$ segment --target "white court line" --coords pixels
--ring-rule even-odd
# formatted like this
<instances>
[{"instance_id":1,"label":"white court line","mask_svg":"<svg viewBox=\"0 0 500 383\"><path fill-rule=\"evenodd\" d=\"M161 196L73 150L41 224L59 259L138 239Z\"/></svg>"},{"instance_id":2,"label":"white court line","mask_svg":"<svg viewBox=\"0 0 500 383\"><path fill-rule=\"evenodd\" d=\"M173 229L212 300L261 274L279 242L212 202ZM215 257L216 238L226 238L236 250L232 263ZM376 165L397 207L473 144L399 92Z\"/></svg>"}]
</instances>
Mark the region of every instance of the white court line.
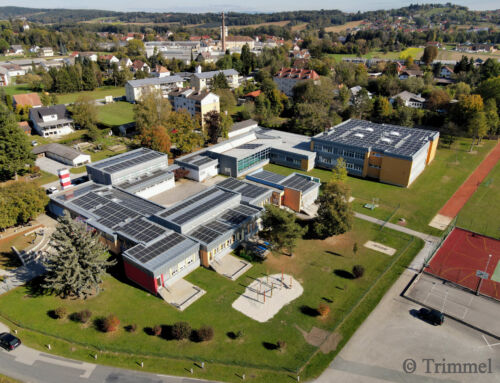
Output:
<instances>
[{"instance_id":1,"label":"white court line","mask_svg":"<svg viewBox=\"0 0 500 383\"><path fill-rule=\"evenodd\" d=\"M465 318L467 314L469 309L467 308L465 308L464 315L463 314L462 319L466 319Z\"/></svg>"},{"instance_id":2,"label":"white court line","mask_svg":"<svg viewBox=\"0 0 500 383\"><path fill-rule=\"evenodd\" d=\"M489 343L485 337L484 335L481 335L483 339L486 343L488 348L492 349L491 345Z\"/></svg>"}]
</instances>

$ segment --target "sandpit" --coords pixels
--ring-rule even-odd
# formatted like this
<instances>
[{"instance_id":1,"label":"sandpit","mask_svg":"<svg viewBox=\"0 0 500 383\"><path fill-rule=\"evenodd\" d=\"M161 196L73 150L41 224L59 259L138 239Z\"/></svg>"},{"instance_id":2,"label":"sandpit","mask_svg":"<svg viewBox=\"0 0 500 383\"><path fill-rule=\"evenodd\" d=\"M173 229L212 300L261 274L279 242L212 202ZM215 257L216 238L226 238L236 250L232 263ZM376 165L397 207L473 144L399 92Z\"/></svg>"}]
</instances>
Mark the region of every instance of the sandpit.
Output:
<instances>
[{"instance_id":1,"label":"sandpit","mask_svg":"<svg viewBox=\"0 0 500 383\"><path fill-rule=\"evenodd\" d=\"M272 318L280 311L282 307L299 297L303 293L303 289L299 282L289 275L275 274L256 279L245 289L244 293L233 302L232 307L249 317L261 323L265 322Z\"/></svg>"}]
</instances>

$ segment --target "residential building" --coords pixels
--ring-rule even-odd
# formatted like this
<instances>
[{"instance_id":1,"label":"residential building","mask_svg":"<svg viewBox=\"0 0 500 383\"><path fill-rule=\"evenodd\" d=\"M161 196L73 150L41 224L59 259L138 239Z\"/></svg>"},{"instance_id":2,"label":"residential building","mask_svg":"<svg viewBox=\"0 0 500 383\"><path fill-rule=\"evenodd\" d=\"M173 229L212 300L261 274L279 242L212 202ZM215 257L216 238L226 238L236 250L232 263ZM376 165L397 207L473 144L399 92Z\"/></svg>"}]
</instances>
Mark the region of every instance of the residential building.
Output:
<instances>
[{"instance_id":1,"label":"residential building","mask_svg":"<svg viewBox=\"0 0 500 383\"><path fill-rule=\"evenodd\" d=\"M320 76L313 70L294 68L282 68L273 78L279 90L289 97L293 97L293 89L297 84L301 82L310 80L315 82L319 81Z\"/></svg>"},{"instance_id":2,"label":"residential building","mask_svg":"<svg viewBox=\"0 0 500 383\"><path fill-rule=\"evenodd\" d=\"M8 86L10 82L10 79L8 74L8 70L0 66L0 86Z\"/></svg>"},{"instance_id":3,"label":"residential building","mask_svg":"<svg viewBox=\"0 0 500 383\"><path fill-rule=\"evenodd\" d=\"M15 56L24 55L25 52L23 47L21 46L23 45L12 45L8 51L6 55L8 56L10 55Z\"/></svg>"},{"instance_id":4,"label":"residential building","mask_svg":"<svg viewBox=\"0 0 500 383\"><path fill-rule=\"evenodd\" d=\"M451 69L447 66L443 66L440 71L440 77L449 79L450 78L451 78L454 73L452 69Z\"/></svg>"},{"instance_id":5,"label":"residential building","mask_svg":"<svg viewBox=\"0 0 500 383\"><path fill-rule=\"evenodd\" d=\"M27 93L25 94L20 94L14 95L12 96L12 100L13 108L15 109L19 106L28 106L34 108L38 108L43 106L43 105L38 94L39 93Z\"/></svg>"},{"instance_id":6,"label":"residential building","mask_svg":"<svg viewBox=\"0 0 500 383\"><path fill-rule=\"evenodd\" d=\"M132 71L135 72L139 71L150 72L150 68L149 65L140 60L134 60L131 67Z\"/></svg>"},{"instance_id":7,"label":"residential building","mask_svg":"<svg viewBox=\"0 0 500 383\"><path fill-rule=\"evenodd\" d=\"M198 91L207 89L211 90L214 77L218 74L223 73L230 88L234 89L239 86L239 75L237 71L233 69L221 70L205 72L201 72L201 67L197 67L197 72L192 75L191 79L190 84L194 89Z\"/></svg>"},{"instance_id":8,"label":"residential building","mask_svg":"<svg viewBox=\"0 0 500 383\"><path fill-rule=\"evenodd\" d=\"M54 56L54 51L52 47L42 47L38 49L37 52L40 57L47 57Z\"/></svg>"},{"instance_id":9,"label":"residential building","mask_svg":"<svg viewBox=\"0 0 500 383\"><path fill-rule=\"evenodd\" d=\"M183 80L181 77L174 75L175 76L170 76L155 78L149 78L137 80L131 80L126 83L125 88L127 101L133 103L140 101L143 95L148 92L160 91L165 98L167 98L169 92L183 86Z\"/></svg>"},{"instance_id":10,"label":"residential building","mask_svg":"<svg viewBox=\"0 0 500 383\"><path fill-rule=\"evenodd\" d=\"M171 74L171 72L165 67L160 65L156 65L155 69L151 72L151 76L152 75L155 77L161 77L159 78L170 76Z\"/></svg>"},{"instance_id":11,"label":"residential building","mask_svg":"<svg viewBox=\"0 0 500 383\"><path fill-rule=\"evenodd\" d=\"M81 152L71 147L64 145L56 143L51 143L49 144L37 146L32 149L32 153L40 157L45 157L50 158L57 161L69 166L80 166L91 163L91 156L87 154Z\"/></svg>"},{"instance_id":12,"label":"residential building","mask_svg":"<svg viewBox=\"0 0 500 383\"><path fill-rule=\"evenodd\" d=\"M391 98L389 102L394 103L398 98L402 100L405 106L413 108L422 109L426 100L422 97L419 95L406 91L402 91L396 95Z\"/></svg>"},{"instance_id":13,"label":"residential building","mask_svg":"<svg viewBox=\"0 0 500 383\"><path fill-rule=\"evenodd\" d=\"M26 70L24 69L20 66L16 64L10 63L4 63L0 65L0 66L6 70L7 71L7 75L10 77L22 76L26 74Z\"/></svg>"},{"instance_id":14,"label":"residential building","mask_svg":"<svg viewBox=\"0 0 500 383\"><path fill-rule=\"evenodd\" d=\"M424 74L422 70L418 69L403 69L399 74L399 79L402 80L403 80L414 77L423 77Z\"/></svg>"},{"instance_id":15,"label":"residential building","mask_svg":"<svg viewBox=\"0 0 500 383\"><path fill-rule=\"evenodd\" d=\"M187 110L192 116L199 116L203 127L206 114L212 111L220 112L219 96L216 94L205 90L199 91L189 88L179 88L168 93L168 98L171 103L174 110L177 111L183 109Z\"/></svg>"},{"instance_id":16,"label":"residential building","mask_svg":"<svg viewBox=\"0 0 500 383\"><path fill-rule=\"evenodd\" d=\"M434 159L439 139L439 132L435 131L404 127L395 125L378 124L361 120L351 119L329 129L329 130L312 137L311 150L317 153L316 162L317 167L331 169L335 167L339 158L344 158L348 173L356 176L373 178L385 183L407 187L422 173L427 165Z\"/></svg>"},{"instance_id":17,"label":"residential building","mask_svg":"<svg viewBox=\"0 0 500 383\"><path fill-rule=\"evenodd\" d=\"M120 70L131 68L132 64L132 61L128 58L122 58L119 62L119 64L118 65Z\"/></svg>"},{"instance_id":18,"label":"residential building","mask_svg":"<svg viewBox=\"0 0 500 383\"><path fill-rule=\"evenodd\" d=\"M65 105L55 105L53 106L34 108L30 109L29 116L35 130L38 134L44 137L51 136L60 136L68 134L74 131L74 123Z\"/></svg>"},{"instance_id":19,"label":"residential building","mask_svg":"<svg viewBox=\"0 0 500 383\"><path fill-rule=\"evenodd\" d=\"M115 62L117 65L120 61L117 57L111 54L107 55L105 55L99 56L99 60L105 62L108 66L112 66Z\"/></svg>"},{"instance_id":20,"label":"residential building","mask_svg":"<svg viewBox=\"0 0 500 383\"><path fill-rule=\"evenodd\" d=\"M254 50L255 42L251 37L247 36L228 36L226 37L225 38L225 47L224 52L225 50L240 51L243 47L244 45L248 45L250 49L250 50Z\"/></svg>"}]
</instances>

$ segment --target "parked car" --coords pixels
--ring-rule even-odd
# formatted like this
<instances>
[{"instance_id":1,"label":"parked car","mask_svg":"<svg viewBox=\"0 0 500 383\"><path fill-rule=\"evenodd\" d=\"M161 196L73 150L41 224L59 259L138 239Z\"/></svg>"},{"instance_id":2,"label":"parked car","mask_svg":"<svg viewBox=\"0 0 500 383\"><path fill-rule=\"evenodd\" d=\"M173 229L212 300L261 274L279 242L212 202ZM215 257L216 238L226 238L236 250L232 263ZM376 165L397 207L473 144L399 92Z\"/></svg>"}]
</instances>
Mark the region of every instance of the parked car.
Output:
<instances>
[{"instance_id":1,"label":"parked car","mask_svg":"<svg viewBox=\"0 0 500 383\"><path fill-rule=\"evenodd\" d=\"M442 325L444 321L444 314L441 312L435 309L422 308L418 311L417 315L419 318L432 324L436 326L437 325Z\"/></svg>"},{"instance_id":2,"label":"parked car","mask_svg":"<svg viewBox=\"0 0 500 383\"><path fill-rule=\"evenodd\" d=\"M52 186L50 187L46 190L47 195L48 194L52 194L55 193L58 189L56 187Z\"/></svg>"},{"instance_id":3,"label":"parked car","mask_svg":"<svg viewBox=\"0 0 500 383\"><path fill-rule=\"evenodd\" d=\"M74 185L78 185L85 182L89 181L89 177L87 176L83 176L81 177L72 179L72 184Z\"/></svg>"},{"instance_id":4,"label":"parked car","mask_svg":"<svg viewBox=\"0 0 500 383\"><path fill-rule=\"evenodd\" d=\"M9 351L13 350L18 347L21 343L20 339L9 333L5 332L0 334L0 345L4 348Z\"/></svg>"}]
</instances>

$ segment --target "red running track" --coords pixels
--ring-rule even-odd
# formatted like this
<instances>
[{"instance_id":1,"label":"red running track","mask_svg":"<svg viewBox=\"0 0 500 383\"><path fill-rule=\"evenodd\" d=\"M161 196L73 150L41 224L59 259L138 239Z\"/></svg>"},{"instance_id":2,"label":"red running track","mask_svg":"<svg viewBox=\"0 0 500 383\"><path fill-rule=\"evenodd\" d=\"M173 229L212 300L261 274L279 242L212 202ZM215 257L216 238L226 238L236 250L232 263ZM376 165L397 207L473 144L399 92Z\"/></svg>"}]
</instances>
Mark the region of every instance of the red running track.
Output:
<instances>
[{"instance_id":1,"label":"red running track","mask_svg":"<svg viewBox=\"0 0 500 383\"><path fill-rule=\"evenodd\" d=\"M476 275L477 270L486 271L489 275L488 279L483 280L480 293L494 298L500 301L500 283L494 281L490 279L493 274L500 260L500 241L465 230L456 227L448 236L432 259L430 263L425 269L426 272L457 284L472 290L475 292L478 287L479 279ZM493 255L486 269L489 254Z\"/></svg>"},{"instance_id":2,"label":"red running track","mask_svg":"<svg viewBox=\"0 0 500 383\"><path fill-rule=\"evenodd\" d=\"M478 188L478 187L500 159L500 142L495 147L474 171L445 204L438 213L444 216L452 218L456 217L461 209Z\"/></svg>"}]
</instances>

